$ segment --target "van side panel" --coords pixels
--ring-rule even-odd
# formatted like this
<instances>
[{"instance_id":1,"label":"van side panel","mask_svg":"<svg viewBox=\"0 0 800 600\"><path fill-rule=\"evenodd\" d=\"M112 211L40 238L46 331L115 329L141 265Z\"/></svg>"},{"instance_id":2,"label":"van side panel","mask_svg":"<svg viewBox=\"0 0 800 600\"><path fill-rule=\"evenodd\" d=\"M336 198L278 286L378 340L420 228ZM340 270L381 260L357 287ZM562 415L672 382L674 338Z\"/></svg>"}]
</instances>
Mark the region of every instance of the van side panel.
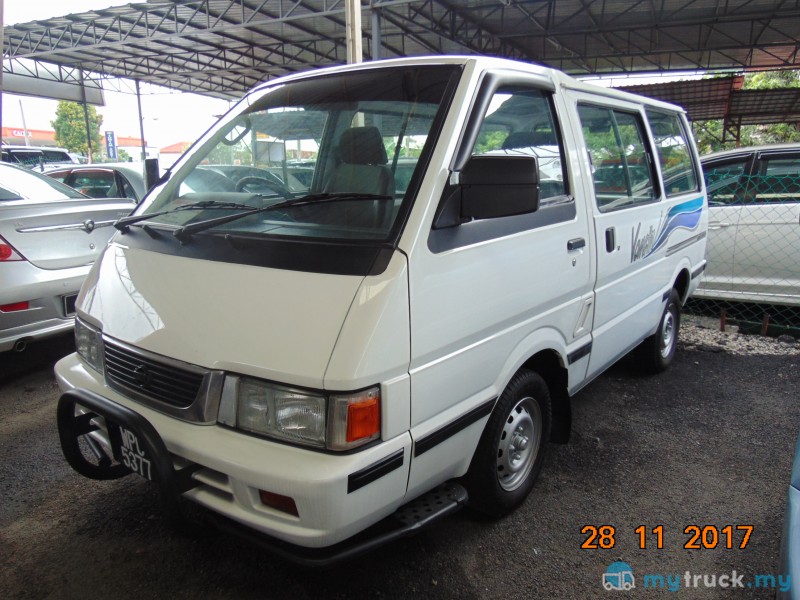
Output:
<instances>
[{"instance_id":1,"label":"van side panel","mask_svg":"<svg viewBox=\"0 0 800 600\"><path fill-rule=\"evenodd\" d=\"M589 253L573 254L566 249L569 240L588 236L588 222L581 216L573 220L438 254L425 251L415 253L410 260L411 331L412 339L411 384L412 393L411 422L412 437L417 441L446 426L450 421L498 397L511 374L504 371L508 358L525 339L544 327L559 332L562 350L571 345L586 295L591 293ZM464 460L464 455L449 454L446 444L427 453L443 468ZM415 488L425 477L413 460L410 488ZM470 437L473 449L479 436L477 431L461 431Z\"/></svg>"},{"instance_id":2,"label":"van side panel","mask_svg":"<svg viewBox=\"0 0 800 600\"><path fill-rule=\"evenodd\" d=\"M665 252L632 261L631 257L637 243L641 243L642 235L654 235L663 216L664 208L656 211L652 205L595 216L596 235L602 240L607 230L614 229L616 237L616 245L610 253L602 243L597 249L598 275L596 286L595 325L593 349L589 365L589 377L603 370L612 362L630 350L656 329L664 304L663 295L665 286L670 286L671 265L665 260Z\"/></svg>"},{"instance_id":3,"label":"van side panel","mask_svg":"<svg viewBox=\"0 0 800 600\"><path fill-rule=\"evenodd\" d=\"M593 348L587 377L591 379L656 331L681 253L695 243L700 251L704 245L704 199L699 189L667 199L658 160L642 104L581 92L571 92L571 104L580 116L578 134L584 149L584 191L590 201L596 238L597 268ZM625 119L638 125L638 138L633 138L630 124L623 155L615 154L612 138L597 128L600 122L592 120L592 111L596 115L607 111L616 128ZM648 176L653 192L649 200L637 185L647 187ZM642 154L637 157L632 145L640 141ZM634 181L633 176L641 177L639 182Z\"/></svg>"}]
</instances>

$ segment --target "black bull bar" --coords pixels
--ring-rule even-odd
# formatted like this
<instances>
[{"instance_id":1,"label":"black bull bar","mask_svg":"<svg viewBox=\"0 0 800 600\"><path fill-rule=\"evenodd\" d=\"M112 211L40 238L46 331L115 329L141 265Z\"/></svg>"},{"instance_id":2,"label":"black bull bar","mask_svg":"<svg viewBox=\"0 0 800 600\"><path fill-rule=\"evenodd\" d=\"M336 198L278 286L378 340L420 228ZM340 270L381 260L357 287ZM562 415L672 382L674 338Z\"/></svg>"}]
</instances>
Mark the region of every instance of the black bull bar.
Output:
<instances>
[{"instance_id":1,"label":"black bull bar","mask_svg":"<svg viewBox=\"0 0 800 600\"><path fill-rule=\"evenodd\" d=\"M156 483L159 489L162 506L168 518L179 520L178 502L181 494L199 485L191 476L200 466L194 465L176 470L164 442L147 419L135 412L88 390L76 389L65 392L59 399L57 410L57 422L61 448L66 460L75 471L88 478L99 480L117 479L132 474L132 470L123 463L123 429L136 435L137 449L141 454L141 459L149 462L148 469L142 475ZM100 429L98 421L102 417L111 447L111 454L88 434ZM81 438L97 461L90 461L81 449ZM86 413L76 414L76 405L86 409Z\"/></svg>"}]
</instances>

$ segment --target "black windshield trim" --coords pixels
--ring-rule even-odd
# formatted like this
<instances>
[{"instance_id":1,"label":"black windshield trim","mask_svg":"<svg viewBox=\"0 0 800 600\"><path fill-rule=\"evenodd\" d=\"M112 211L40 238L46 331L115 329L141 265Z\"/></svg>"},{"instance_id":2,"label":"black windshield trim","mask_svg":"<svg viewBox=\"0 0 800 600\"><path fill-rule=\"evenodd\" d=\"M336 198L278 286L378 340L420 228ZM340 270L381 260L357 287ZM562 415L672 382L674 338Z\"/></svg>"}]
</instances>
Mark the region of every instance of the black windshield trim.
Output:
<instances>
[{"instance_id":1,"label":"black windshield trim","mask_svg":"<svg viewBox=\"0 0 800 600\"><path fill-rule=\"evenodd\" d=\"M393 245L385 243L346 243L307 238L297 238L277 239L260 235L252 236L232 236L219 233L209 233L193 237L191 243L183 244L168 231L152 236L140 228L131 228L126 234L116 233L114 239L130 247L168 255L227 263L326 274L359 276L378 275L385 271L394 252Z\"/></svg>"}]
</instances>

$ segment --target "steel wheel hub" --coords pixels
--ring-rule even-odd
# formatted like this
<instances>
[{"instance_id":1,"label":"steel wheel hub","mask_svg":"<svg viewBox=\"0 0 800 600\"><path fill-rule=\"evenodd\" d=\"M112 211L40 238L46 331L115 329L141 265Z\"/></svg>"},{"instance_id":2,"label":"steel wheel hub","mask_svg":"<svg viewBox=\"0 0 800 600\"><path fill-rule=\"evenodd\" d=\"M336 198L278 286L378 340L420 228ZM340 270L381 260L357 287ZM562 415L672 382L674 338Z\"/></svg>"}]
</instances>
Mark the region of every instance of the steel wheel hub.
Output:
<instances>
[{"instance_id":1,"label":"steel wheel hub","mask_svg":"<svg viewBox=\"0 0 800 600\"><path fill-rule=\"evenodd\" d=\"M497 454L497 471L498 481L502 489L506 491L512 491L519 487L526 480L536 460L541 441L542 415L538 404L532 397L527 397L520 400L510 412L507 418L500 437Z\"/></svg>"},{"instance_id":2,"label":"steel wheel hub","mask_svg":"<svg viewBox=\"0 0 800 600\"><path fill-rule=\"evenodd\" d=\"M661 355L666 358L669 355L675 340L675 317L672 311L668 310L665 315L662 328L661 351Z\"/></svg>"}]
</instances>

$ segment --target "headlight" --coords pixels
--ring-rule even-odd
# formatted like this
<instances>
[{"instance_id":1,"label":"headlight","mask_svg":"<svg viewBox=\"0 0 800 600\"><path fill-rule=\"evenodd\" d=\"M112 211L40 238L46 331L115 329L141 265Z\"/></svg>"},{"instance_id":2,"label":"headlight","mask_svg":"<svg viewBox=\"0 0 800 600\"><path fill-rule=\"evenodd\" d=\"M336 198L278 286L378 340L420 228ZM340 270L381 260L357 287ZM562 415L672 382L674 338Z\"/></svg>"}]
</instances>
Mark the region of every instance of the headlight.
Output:
<instances>
[{"instance_id":1,"label":"headlight","mask_svg":"<svg viewBox=\"0 0 800 600\"><path fill-rule=\"evenodd\" d=\"M321 447L325 446L326 417L325 412L325 398L300 391L274 385L254 379L241 378L238 391L237 426L241 429L274 437Z\"/></svg>"},{"instance_id":2,"label":"headlight","mask_svg":"<svg viewBox=\"0 0 800 600\"><path fill-rule=\"evenodd\" d=\"M225 381L218 419L220 423L246 431L272 438L330 450L348 450L365 444L380 437L380 391L377 386L359 392L344 394L326 394L287 387L248 377L228 376Z\"/></svg>"},{"instance_id":3,"label":"headlight","mask_svg":"<svg viewBox=\"0 0 800 600\"><path fill-rule=\"evenodd\" d=\"M101 332L76 317L75 322L75 340L77 353L87 364L100 373L103 374L103 354Z\"/></svg>"}]
</instances>

